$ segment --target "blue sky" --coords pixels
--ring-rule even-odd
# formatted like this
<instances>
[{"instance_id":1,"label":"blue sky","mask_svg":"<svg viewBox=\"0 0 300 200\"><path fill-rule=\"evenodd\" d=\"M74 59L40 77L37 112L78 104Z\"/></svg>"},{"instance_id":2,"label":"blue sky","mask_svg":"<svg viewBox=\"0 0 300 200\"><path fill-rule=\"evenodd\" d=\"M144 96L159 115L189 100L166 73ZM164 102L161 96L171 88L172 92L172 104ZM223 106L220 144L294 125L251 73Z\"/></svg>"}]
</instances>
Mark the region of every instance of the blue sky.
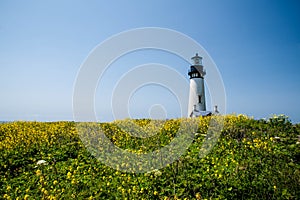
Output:
<instances>
[{"instance_id":1,"label":"blue sky","mask_svg":"<svg viewBox=\"0 0 300 200\"><path fill-rule=\"evenodd\" d=\"M145 27L159 27L172 29L185 34L194 39L206 49L216 64L222 76L227 96L227 113L243 113L256 118L266 118L274 114L287 114L293 122L300 122L300 95L299 91L300 81L300 1L232 0L219 1L213 0L203 1L199 0L189 1L169 0L135 1L128 1L0 1L0 83L1 87L0 104L0 121L13 120L37 120L41 121L72 120L72 103L73 87L80 66L94 48L109 37L129 29ZM188 63L172 55L159 51L145 51L131 54L117 62L110 69L111 73L107 73L106 84L113 85L117 75L139 64L153 62L176 65L176 69L187 79ZM130 103L131 112L133 117L144 117L145 106L170 100L167 110L171 117L176 117L178 113L176 101L172 96L167 97L167 92L157 86L150 86L136 92ZM99 86L97 90L96 99L97 114L102 121L112 120L111 111L107 109L104 90ZM147 101L154 96L162 96L151 101ZM117 67L124 66L123 71Z\"/></svg>"}]
</instances>

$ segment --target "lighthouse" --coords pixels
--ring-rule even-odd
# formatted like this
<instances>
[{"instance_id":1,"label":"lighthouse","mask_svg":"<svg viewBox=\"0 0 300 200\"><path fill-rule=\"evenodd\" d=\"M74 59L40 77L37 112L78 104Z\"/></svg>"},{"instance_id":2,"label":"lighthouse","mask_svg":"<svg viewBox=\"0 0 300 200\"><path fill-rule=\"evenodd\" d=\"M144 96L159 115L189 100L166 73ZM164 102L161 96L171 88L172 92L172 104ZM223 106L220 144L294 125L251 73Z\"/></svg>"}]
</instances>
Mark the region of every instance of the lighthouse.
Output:
<instances>
[{"instance_id":1,"label":"lighthouse","mask_svg":"<svg viewBox=\"0 0 300 200\"><path fill-rule=\"evenodd\" d=\"M202 64L202 57L200 57L197 52L195 56L191 58L193 60L193 64L188 72L188 73L190 80L189 102L188 109L188 113L189 117L194 117L211 115L211 112L207 111L206 110L205 90L204 83L204 77L206 73Z\"/></svg>"}]
</instances>

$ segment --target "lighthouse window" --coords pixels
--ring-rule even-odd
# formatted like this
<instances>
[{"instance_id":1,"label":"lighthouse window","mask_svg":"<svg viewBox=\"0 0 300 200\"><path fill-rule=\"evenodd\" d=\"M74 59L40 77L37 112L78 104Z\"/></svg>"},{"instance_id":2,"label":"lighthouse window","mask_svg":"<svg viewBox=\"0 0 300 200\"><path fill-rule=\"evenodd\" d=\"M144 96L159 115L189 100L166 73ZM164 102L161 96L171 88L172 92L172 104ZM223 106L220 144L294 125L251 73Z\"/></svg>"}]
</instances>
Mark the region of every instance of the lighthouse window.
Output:
<instances>
[{"instance_id":1,"label":"lighthouse window","mask_svg":"<svg viewBox=\"0 0 300 200\"><path fill-rule=\"evenodd\" d=\"M200 95L198 95L198 103L202 103L202 96Z\"/></svg>"}]
</instances>

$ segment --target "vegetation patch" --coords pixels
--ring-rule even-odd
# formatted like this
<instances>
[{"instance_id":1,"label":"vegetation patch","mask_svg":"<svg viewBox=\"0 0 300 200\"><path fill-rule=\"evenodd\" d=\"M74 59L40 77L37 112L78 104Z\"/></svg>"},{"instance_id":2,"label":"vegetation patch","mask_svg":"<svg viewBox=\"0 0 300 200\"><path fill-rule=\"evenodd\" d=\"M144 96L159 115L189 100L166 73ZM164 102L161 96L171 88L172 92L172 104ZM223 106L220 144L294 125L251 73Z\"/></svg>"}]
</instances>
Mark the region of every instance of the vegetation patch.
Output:
<instances>
[{"instance_id":1,"label":"vegetation patch","mask_svg":"<svg viewBox=\"0 0 300 200\"><path fill-rule=\"evenodd\" d=\"M0 199L300 199L300 125L291 123L286 116L281 115L265 120L255 120L243 115L227 115L225 119L224 128L216 144L206 157L199 157L199 153L206 134L211 117L200 117L198 129L194 134L193 142L182 156L175 162L161 169L156 169L147 173L126 173L113 169L98 161L91 154L83 144L78 134L76 122L13 122L0 124ZM94 124L94 126L99 126L109 140L118 147L136 153L145 153L156 150L169 144L176 136L181 120L187 119L174 119L165 121L163 127L156 134L149 137L133 137L130 130L132 123L142 128L147 127L155 130L155 126L146 126L152 122L148 119L134 120L126 120Z\"/></svg>"}]
</instances>

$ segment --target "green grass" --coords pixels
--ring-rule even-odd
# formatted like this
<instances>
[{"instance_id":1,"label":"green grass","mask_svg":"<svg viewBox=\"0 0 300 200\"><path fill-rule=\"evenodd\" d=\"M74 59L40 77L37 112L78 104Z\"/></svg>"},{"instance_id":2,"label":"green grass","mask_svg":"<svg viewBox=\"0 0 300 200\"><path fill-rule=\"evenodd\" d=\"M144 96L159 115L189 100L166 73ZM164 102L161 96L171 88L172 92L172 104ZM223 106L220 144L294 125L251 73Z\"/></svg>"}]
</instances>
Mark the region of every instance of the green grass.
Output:
<instances>
[{"instance_id":1,"label":"green grass","mask_svg":"<svg viewBox=\"0 0 300 200\"><path fill-rule=\"evenodd\" d=\"M164 168L145 173L127 173L113 169L100 162L90 154L82 143L77 133L76 122L54 122L50 123L34 122L17 122L0 124L0 199L157 199L300 199L300 146L299 142L300 124L293 124L284 116L276 116L267 120L255 120L242 115L225 117L225 125L217 143L206 157L200 158L199 154L210 118L199 118L199 127L193 142L184 154L178 160ZM174 139L181 121L175 119L166 121L163 129L154 136L147 138L134 138L118 127L119 121L108 123L98 124L105 132L107 136L115 145L133 152L148 152L161 148ZM142 126L146 126L151 120L128 120ZM43 159L49 164L35 167L37 161Z\"/></svg>"}]
</instances>

